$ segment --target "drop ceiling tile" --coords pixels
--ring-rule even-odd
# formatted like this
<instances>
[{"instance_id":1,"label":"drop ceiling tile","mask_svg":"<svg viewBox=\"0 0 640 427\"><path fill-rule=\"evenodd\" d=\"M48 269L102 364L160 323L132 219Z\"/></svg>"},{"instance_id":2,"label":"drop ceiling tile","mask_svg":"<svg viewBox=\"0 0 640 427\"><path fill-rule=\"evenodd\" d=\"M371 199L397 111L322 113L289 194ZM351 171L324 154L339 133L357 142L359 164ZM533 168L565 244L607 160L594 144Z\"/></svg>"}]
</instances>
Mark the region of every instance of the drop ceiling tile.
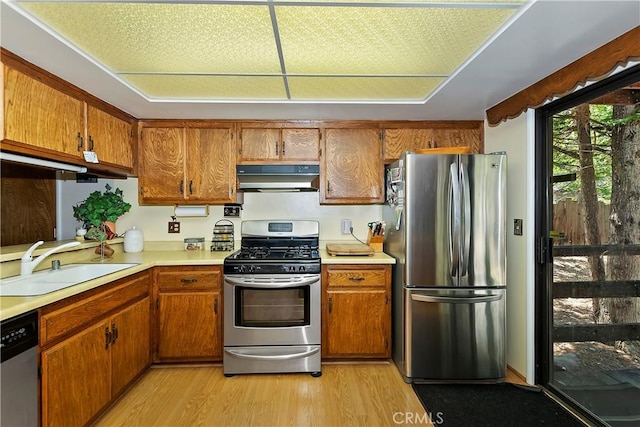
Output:
<instances>
[{"instance_id":1,"label":"drop ceiling tile","mask_svg":"<svg viewBox=\"0 0 640 427\"><path fill-rule=\"evenodd\" d=\"M170 99L203 100L211 99L222 100L287 100L283 78L278 76L216 76L174 75L126 75L121 77L142 92L148 97L154 99Z\"/></svg>"},{"instance_id":2,"label":"drop ceiling tile","mask_svg":"<svg viewBox=\"0 0 640 427\"><path fill-rule=\"evenodd\" d=\"M445 78L415 77L287 77L292 100L325 100L348 101L352 100L375 101L421 101Z\"/></svg>"},{"instance_id":3,"label":"drop ceiling tile","mask_svg":"<svg viewBox=\"0 0 640 427\"><path fill-rule=\"evenodd\" d=\"M506 20L514 13L514 9L419 8L334 7L278 6L276 12L286 71L293 74L330 74L447 75L453 71L470 55Z\"/></svg>"},{"instance_id":4,"label":"drop ceiling tile","mask_svg":"<svg viewBox=\"0 0 640 427\"><path fill-rule=\"evenodd\" d=\"M65 2L21 2L20 5L109 69L116 72L145 72L236 73L261 74L281 73L281 69L268 6L204 4Z\"/></svg>"}]
</instances>

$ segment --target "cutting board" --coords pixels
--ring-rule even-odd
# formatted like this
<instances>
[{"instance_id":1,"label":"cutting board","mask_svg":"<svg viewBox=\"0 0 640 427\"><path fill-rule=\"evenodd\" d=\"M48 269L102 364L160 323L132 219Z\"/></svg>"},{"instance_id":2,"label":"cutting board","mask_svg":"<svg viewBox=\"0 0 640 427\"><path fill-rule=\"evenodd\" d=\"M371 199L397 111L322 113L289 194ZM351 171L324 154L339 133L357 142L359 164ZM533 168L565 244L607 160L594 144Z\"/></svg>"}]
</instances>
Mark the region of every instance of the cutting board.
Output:
<instances>
[{"instance_id":1,"label":"cutting board","mask_svg":"<svg viewBox=\"0 0 640 427\"><path fill-rule=\"evenodd\" d=\"M326 249L329 255L338 256L370 256L374 254L374 250L369 246L365 244L327 244Z\"/></svg>"}]
</instances>

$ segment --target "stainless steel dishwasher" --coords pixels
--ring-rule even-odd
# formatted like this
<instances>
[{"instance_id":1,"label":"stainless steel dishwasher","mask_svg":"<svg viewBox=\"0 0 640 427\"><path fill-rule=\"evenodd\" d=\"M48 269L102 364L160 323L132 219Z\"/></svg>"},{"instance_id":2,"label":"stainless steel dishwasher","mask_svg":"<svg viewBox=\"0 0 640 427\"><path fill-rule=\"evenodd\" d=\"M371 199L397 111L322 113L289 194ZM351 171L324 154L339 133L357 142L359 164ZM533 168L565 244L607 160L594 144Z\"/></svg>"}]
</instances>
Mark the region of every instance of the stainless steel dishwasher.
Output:
<instances>
[{"instance_id":1,"label":"stainless steel dishwasher","mask_svg":"<svg viewBox=\"0 0 640 427\"><path fill-rule=\"evenodd\" d=\"M5 320L0 323L1 340L0 345L0 392L1 397L0 402L0 426L9 427L38 426L38 367L37 358L38 324L37 312L33 311Z\"/></svg>"}]
</instances>

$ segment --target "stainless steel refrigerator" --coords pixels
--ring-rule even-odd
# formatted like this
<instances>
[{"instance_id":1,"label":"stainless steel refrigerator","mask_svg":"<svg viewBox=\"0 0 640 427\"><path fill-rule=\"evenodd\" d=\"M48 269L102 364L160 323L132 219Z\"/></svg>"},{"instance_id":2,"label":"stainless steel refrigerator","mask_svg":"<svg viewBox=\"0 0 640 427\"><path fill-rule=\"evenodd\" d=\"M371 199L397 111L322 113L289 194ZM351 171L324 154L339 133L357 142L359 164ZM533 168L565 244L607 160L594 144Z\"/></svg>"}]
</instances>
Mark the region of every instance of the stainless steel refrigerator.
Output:
<instances>
[{"instance_id":1,"label":"stainless steel refrigerator","mask_svg":"<svg viewBox=\"0 0 640 427\"><path fill-rule=\"evenodd\" d=\"M450 381L503 381L506 369L505 326L506 260L505 248L506 232L505 203L506 181L506 154L473 155L417 154L407 152L386 169L387 202L383 210L385 233L384 251L397 259L393 275L393 358L406 382L417 380Z\"/></svg>"}]
</instances>

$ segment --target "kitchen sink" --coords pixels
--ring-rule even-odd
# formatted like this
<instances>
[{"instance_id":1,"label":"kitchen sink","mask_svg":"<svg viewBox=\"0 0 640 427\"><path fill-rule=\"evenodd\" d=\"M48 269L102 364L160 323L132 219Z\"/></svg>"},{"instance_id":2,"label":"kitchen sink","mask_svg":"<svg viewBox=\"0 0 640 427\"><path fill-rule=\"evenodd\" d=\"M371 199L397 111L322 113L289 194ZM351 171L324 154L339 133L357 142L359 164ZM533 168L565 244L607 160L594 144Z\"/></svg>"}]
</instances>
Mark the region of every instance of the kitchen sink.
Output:
<instances>
[{"instance_id":1,"label":"kitchen sink","mask_svg":"<svg viewBox=\"0 0 640 427\"><path fill-rule=\"evenodd\" d=\"M61 266L59 270L45 270L34 273L28 276L16 276L0 280L0 296L32 296L41 295L62 289L106 275L139 265L135 263L103 264L81 264L70 264Z\"/></svg>"}]
</instances>

